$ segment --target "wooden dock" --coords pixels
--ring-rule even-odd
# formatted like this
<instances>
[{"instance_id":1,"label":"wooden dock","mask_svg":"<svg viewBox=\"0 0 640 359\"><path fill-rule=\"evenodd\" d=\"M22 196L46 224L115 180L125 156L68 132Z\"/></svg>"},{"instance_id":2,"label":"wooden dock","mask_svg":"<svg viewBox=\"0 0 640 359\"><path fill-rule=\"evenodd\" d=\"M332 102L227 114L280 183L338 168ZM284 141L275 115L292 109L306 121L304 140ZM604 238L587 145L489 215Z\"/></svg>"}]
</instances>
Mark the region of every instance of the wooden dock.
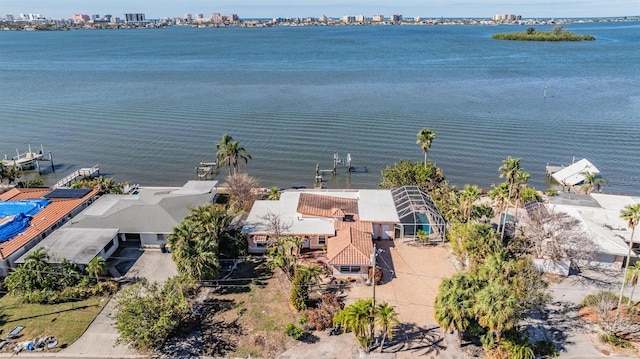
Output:
<instances>
[{"instance_id":1,"label":"wooden dock","mask_svg":"<svg viewBox=\"0 0 640 359\"><path fill-rule=\"evenodd\" d=\"M196 174L198 179L203 180L211 178L215 175L218 170L218 161L206 161L203 159L196 168Z\"/></svg>"},{"instance_id":2,"label":"wooden dock","mask_svg":"<svg viewBox=\"0 0 640 359\"><path fill-rule=\"evenodd\" d=\"M68 175L59 181L54 185L54 188L67 188L71 186L70 185L82 179L93 178L97 173L98 177L100 173L100 168L99 163L90 168L82 168Z\"/></svg>"}]
</instances>

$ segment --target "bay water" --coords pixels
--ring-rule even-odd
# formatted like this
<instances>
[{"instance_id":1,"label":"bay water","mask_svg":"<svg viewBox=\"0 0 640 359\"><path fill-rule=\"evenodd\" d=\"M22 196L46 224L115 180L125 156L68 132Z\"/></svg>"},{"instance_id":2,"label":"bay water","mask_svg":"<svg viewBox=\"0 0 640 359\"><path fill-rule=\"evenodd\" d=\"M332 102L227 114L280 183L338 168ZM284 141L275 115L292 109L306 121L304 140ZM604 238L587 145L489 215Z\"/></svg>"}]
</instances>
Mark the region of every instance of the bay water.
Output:
<instances>
[{"instance_id":1,"label":"bay water","mask_svg":"<svg viewBox=\"0 0 640 359\"><path fill-rule=\"evenodd\" d=\"M455 185L477 184L485 189L498 182L498 168L507 156L522 157L521 166L531 174L531 185L546 189L545 167L546 163L569 165L573 158L589 158L609 181L604 192L640 195L640 23L591 23L566 25L567 30L597 36L594 42L510 42L490 39L493 33L526 30L517 26L379 26L228 28L199 29L186 27L134 30L84 30L53 32L0 32L0 154L14 155L16 147L23 152L29 144L52 151L57 173L44 176L48 185L76 169L100 164L102 174L146 186L182 184L195 177L195 167L201 159L214 160L216 142L228 132L253 155L246 170L266 187L314 186L315 165L331 169L334 151L343 159L350 153L356 171L348 176L345 166L339 167L337 177L325 176L325 188L376 188L383 168L401 159L422 161L423 156L415 135L424 126L437 132L429 156Z\"/></svg>"}]
</instances>

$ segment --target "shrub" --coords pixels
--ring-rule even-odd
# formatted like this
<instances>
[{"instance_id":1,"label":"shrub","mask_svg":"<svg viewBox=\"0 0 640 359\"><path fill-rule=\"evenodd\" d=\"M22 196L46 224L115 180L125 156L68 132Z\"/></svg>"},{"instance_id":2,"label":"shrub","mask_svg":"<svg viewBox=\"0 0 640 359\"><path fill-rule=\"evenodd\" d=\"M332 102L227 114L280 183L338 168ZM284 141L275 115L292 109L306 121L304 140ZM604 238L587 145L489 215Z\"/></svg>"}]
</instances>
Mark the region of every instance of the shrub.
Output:
<instances>
[{"instance_id":1,"label":"shrub","mask_svg":"<svg viewBox=\"0 0 640 359\"><path fill-rule=\"evenodd\" d=\"M162 285L156 283L150 284L144 280L132 285L124 287L115 298L115 306L112 315L121 340L136 349L150 349L162 342L177 330L187 320L190 313L189 304L185 292L191 288L190 283L185 284L186 277L182 276L177 276L170 279Z\"/></svg>"},{"instance_id":2,"label":"shrub","mask_svg":"<svg viewBox=\"0 0 640 359\"><path fill-rule=\"evenodd\" d=\"M628 340L615 335L601 334L599 338L601 342L605 343L621 348L631 348L632 346L631 342Z\"/></svg>"},{"instance_id":3,"label":"shrub","mask_svg":"<svg viewBox=\"0 0 640 359\"><path fill-rule=\"evenodd\" d=\"M582 305L586 307L593 307L604 301L609 302L617 303L619 299L618 294L610 291L601 291L594 294L587 295L583 301ZM628 298L623 295L623 303L627 302Z\"/></svg>"},{"instance_id":4,"label":"shrub","mask_svg":"<svg viewBox=\"0 0 640 359\"><path fill-rule=\"evenodd\" d=\"M554 343L548 339L544 341L540 341L535 343L533 347L534 351L539 357L544 358L551 358L558 357L559 353Z\"/></svg>"},{"instance_id":5,"label":"shrub","mask_svg":"<svg viewBox=\"0 0 640 359\"><path fill-rule=\"evenodd\" d=\"M304 329L296 326L296 325L292 323L288 323L285 329L285 334L290 337L295 338L293 339L300 340L306 334Z\"/></svg>"},{"instance_id":6,"label":"shrub","mask_svg":"<svg viewBox=\"0 0 640 359\"><path fill-rule=\"evenodd\" d=\"M333 327L333 319L335 314L339 312L341 308L341 304L338 298L334 294L328 293L323 296L321 301L317 308L307 310L305 314L308 320L309 326L317 330L324 330Z\"/></svg>"}]
</instances>

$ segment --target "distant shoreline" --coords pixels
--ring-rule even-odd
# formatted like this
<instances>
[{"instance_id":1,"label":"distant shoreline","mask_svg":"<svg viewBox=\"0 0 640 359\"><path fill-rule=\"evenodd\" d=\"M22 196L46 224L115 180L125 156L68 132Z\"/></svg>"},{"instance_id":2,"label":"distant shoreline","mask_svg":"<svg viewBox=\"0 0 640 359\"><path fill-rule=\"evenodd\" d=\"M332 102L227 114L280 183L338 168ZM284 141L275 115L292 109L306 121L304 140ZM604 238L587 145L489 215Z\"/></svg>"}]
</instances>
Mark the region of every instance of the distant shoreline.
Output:
<instances>
[{"instance_id":1,"label":"distant shoreline","mask_svg":"<svg viewBox=\"0 0 640 359\"><path fill-rule=\"evenodd\" d=\"M78 30L129 29L142 29L149 28L153 29L177 26L199 28L214 28L237 27L261 28L282 26L289 27L354 26L428 26L445 25L499 26L503 25L520 26L536 26L559 25L581 23L640 22L640 16L623 16L619 17L565 18L535 18L509 21L495 20L488 18L408 18L397 21L388 20L380 21L374 21L369 19L360 22L352 21L347 22L340 19L332 19L320 20L316 18L285 18L263 19L242 19L235 21L220 22L187 20L179 18L148 19L141 22L120 22L93 21L76 23L69 19L49 19L34 21L17 20L13 21L0 21L0 30L9 31L55 31Z\"/></svg>"}]
</instances>

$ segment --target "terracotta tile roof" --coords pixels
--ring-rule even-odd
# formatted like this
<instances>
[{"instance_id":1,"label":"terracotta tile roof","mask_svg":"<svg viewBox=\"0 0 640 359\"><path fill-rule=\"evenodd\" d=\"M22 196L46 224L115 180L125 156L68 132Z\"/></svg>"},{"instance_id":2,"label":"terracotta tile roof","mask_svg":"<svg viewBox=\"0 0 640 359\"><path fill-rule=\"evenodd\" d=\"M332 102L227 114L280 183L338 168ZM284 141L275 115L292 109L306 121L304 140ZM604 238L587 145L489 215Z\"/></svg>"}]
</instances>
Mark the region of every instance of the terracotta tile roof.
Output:
<instances>
[{"instance_id":1,"label":"terracotta tile roof","mask_svg":"<svg viewBox=\"0 0 640 359\"><path fill-rule=\"evenodd\" d=\"M346 228L338 231L336 237L329 238L327 242L327 255L329 264L334 265L366 266L370 264L370 256L373 251L373 246L371 233L360 231L354 228Z\"/></svg>"},{"instance_id":2,"label":"terracotta tile roof","mask_svg":"<svg viewBox=\"0 0 640 359\"><path fill-rule=\"evenodd\" d=\"M13 188L5 193L0 194L0 200L14 200L35 199L43 197L47 194L51 192L52 190L48 188Z\"/></svg>"},{"instance_id":3,"label":"terracotta tile roof","mask_svg":"<svg viewBox=\"0 0 640 359\"><path fill-rule=\"evenodd\" d=\"M355 215L354 219L357 219L358 211L358 200L354 198L347 198L324 195L308 193L301 193L298 201L297 212L304 215L332 218L335 215Z\"/></svg>"},{"instance_id":4,"label":"terracotta tile roof","mask_svg":"<svg viewBox=\"0 0 640 359\"><path fill-rule=\"evenodd\" d=\"M58 221L62 219L90 198L96 195L98 190L94 189L82 198L76 199L51 199L51 203L46 206L32 217L29 227L23 232L8 241L0 243L0 259L5 259L45 231ZM27 199L35 199L40 198L52 191L51 189L15 189L17 192L13 189L3 194L3 195L11 193L10 200Z\"/></svg>"},{"instance_id":5,"label":"terracotta tile roof","mask_svg":"<svg viewBox=\"0 0 640 359\"><path fill-rule=\"evenodd\" d=\"M334 226L336 231L352 228L362 232L373 234L373 226L372 222L368 221L359 221L349 222L339 221L335 221Z\"/></svg>"}]
</instances>

